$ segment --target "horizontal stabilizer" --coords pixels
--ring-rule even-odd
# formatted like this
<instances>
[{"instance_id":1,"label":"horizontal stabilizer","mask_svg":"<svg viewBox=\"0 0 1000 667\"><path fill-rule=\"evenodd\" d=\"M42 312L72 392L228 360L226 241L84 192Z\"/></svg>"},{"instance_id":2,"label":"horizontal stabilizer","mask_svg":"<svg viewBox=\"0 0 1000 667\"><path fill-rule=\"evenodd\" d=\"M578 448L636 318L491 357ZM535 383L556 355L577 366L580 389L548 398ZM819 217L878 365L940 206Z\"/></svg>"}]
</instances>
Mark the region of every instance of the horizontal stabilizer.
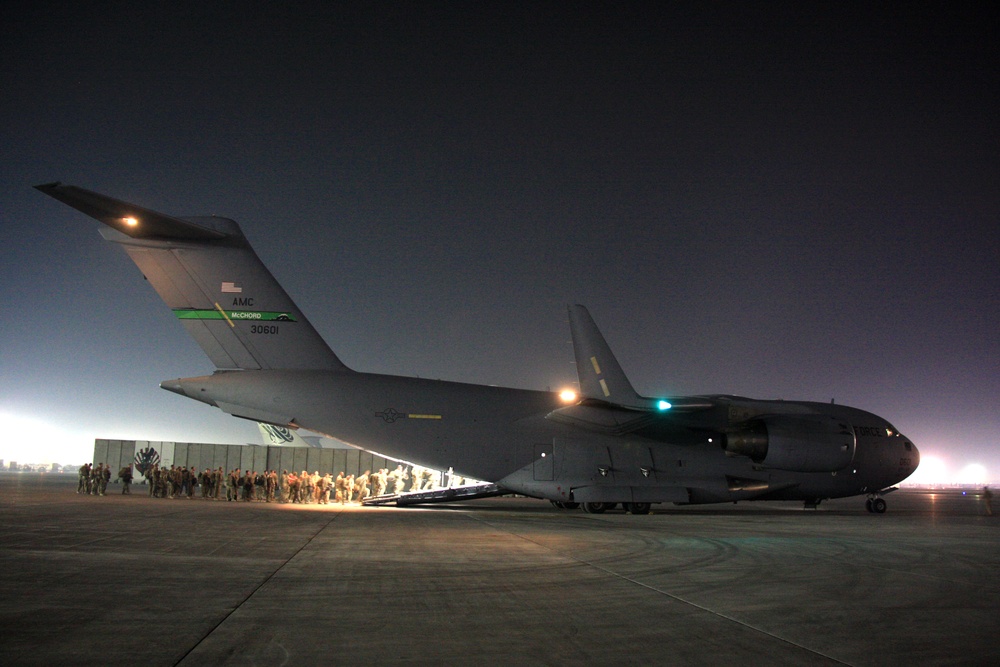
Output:
<instances>
[{"instance_id":1,"label":"horizontal stabilizer","mask_svg":"<svg viewBox=\"0 0 1000 667\"><path fill-rule=\"evenodd\" d=\"M297 429L282 425L277 425L270 423L258 422L258 426L262 436L263 441L265 445L307 448L322 448L318 442L312 443L306 440L299 434Z\"/></svg>"},{"instance_id":2,"label":"horizontal stabilizer","mask_svg":"<svg viewBox=\"0 0 1000 667\"><path fill-rule=\"evenodd\" d=\"M132 238L141 239L210 240L225 238L226 234L192 222L153 211L85 189L56 182L35 186L38 190L72 207L122 233Z\"/></svg>"},{"instance_id":3,"label":"horizontal stabilizer","mask_svg":"<svg viewBox=\"0 0 1000 667\"><path fill-rule=\"evenodd\" d=\"M297 428L292 417L285 415L251 407L218 401L213 403L223 411L231 415L253 421L288 427L293 427Z\"/></svg>"}]
</instances>

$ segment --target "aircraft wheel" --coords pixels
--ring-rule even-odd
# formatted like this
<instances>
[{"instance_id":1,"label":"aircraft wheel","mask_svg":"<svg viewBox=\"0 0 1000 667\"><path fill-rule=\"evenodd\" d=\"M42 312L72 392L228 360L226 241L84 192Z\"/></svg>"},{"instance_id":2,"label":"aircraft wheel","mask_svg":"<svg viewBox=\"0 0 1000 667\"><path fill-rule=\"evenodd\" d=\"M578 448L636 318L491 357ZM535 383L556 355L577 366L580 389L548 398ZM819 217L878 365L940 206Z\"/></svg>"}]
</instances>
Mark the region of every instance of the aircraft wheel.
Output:
<instances>
[{"instance_id":1,"label":"aircraft wheel","mask_svg":"<svg viewBox=\"0 0 1000 667\"><path fill-rule=\"evenodd\" d=\"M553 500L551 501L550 501L553 506L559 509L566 509L565 505L562 502Z\"/></svg>"},{"instance_id":2,"label":"aircraft wheel","mask_svg":"<svg viewBox=\"0 0 1000 667\"><path fill-rule=\"evenodd\" d=\"M562 507L568 510L578 509L581 503L565 501L561 503Z\"/></svg>"},{"instance_id":3,"label":"aircraft wheel","mask_svg":"<svg viewBox=\"0 0 1000 667\"><path fill-rule=\"evenodd\" d=\"M887 506L886 501L882 498L875 498L872 502L872 509L874 513L882 514L886 512Z\"/></svg>"},{"instance_id":4,"label":"aircraft wheel","mask_svg":"<svg viewBox=\"0 0 1000 667\"><path fill-rule=\"evenodd\" d=\"M592 514L600 514L606 511L606 504L601 502L586 502L581 504L584 512Z\"/></svg>"},{"instance_id":5,"label":"aircraft wheel","mask_svg":"<svg viewBox=\"0 0 1000 667\"><path fill-rule=\"evenodd\" d=\"M871 498L867 498L869 499L866 499L865 504L866 509L869 513L873 513L874 511L873 506L873 502Z\"/></svg>"},{"instance_id":6,"label":"aircraft wheel","mask_svg":"<svg viewBox=\"0 0 1000 667\"><path fill-rule=\"evenodd\" d=\"M628 512L634 515L646 515L650 513L651 507L651 503L638 503L634 502L632 503L628 503L626 508Z\"/></svg>"}]
</instances>

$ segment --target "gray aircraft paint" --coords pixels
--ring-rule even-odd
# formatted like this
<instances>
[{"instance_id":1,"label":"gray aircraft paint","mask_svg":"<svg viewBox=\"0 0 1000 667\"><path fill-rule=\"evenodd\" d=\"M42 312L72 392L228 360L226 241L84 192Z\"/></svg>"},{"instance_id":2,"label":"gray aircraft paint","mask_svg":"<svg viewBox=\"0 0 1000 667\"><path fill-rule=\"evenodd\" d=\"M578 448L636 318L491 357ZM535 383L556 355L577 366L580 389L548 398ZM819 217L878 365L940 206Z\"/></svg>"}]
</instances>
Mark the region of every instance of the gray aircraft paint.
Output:
<instances>
[{"instance_id":1,"label":"gray aircraft paint","mask_svg":"<svg viewBox=\"0 0 1000 667\"><path fill-rule=\"evenodd\" d=\"M256 255L236 223L224 218L175 218L76 187L53 183L36 188L104 223L104 238L121 245L218 369L213 375L164 381L161 387L216 407L235 416L285 427L302 427L364 449L438 469L454 468L461 475L494 481L512 491L561 502L704 503L757 499L814 500L881 492L909 476L919 463L919 450L882 417L847 406L793 401L764 401L734 396L642 397L635 391L585 307L571 305L569 312L582 398L568 406L554 393L364 373L349 370L330 349Z\"/></svg>"}]
</instances>

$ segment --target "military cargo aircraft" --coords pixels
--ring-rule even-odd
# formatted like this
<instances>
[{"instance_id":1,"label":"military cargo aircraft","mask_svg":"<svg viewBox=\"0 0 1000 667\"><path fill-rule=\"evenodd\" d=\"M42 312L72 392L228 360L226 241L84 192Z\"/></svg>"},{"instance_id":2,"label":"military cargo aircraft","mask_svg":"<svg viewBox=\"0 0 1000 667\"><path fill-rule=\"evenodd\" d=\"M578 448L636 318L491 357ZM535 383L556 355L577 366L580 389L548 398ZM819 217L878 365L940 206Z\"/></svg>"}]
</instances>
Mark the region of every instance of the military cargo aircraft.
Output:
<instances>
[{"instance_id":1,"label":"military cargo aircraft","mask_svg":"<svg viewBox=\"0 0 1000 667\"><path fill-rule=\"evenodd\" d=\"M101 235L122 247L217 368L211 375L163 381L160 387L216 407L231 415L277 426L322 433L355 446L437 469L453 468L462 475L492 481L510 491L597 513L621 503L632 514L648 513L652 503L696 504L759 500L797 500L811 507L828 498L867 495L866 509L879 514L887 509L883 495L917 468L919 450L887 420L862 410L836 404L752 399L729 395L644 397L635 391L587 309L579 304L568 307L581 393L568 402L557 393L358 372L343 365L257 256L235 221L218 217L173 217L68 184L50 183L36 189L102 222Z\"/></svg>"}]
</instances>

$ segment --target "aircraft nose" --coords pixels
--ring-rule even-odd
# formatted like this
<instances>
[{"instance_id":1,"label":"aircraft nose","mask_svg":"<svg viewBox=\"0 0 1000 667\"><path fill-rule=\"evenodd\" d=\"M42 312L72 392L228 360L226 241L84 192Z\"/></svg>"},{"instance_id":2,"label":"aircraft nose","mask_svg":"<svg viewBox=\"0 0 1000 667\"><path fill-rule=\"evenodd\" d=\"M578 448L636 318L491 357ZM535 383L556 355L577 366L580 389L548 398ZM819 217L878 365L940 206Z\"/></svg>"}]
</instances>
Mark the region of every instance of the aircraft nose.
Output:
<instances>
[{"instance_id":1,"label":"aircraft nose","mask_svg":"<svg viewBox=\"0 0 1000 667\"><path fill-rule=\"evenodd\" d=\"M910 469L908 475L913 473L919 467L920 461L920 453L917 447L909 439L905 439L905 446L908 451L906 453L910 463Z\"/></svg>"}]
</instances>

